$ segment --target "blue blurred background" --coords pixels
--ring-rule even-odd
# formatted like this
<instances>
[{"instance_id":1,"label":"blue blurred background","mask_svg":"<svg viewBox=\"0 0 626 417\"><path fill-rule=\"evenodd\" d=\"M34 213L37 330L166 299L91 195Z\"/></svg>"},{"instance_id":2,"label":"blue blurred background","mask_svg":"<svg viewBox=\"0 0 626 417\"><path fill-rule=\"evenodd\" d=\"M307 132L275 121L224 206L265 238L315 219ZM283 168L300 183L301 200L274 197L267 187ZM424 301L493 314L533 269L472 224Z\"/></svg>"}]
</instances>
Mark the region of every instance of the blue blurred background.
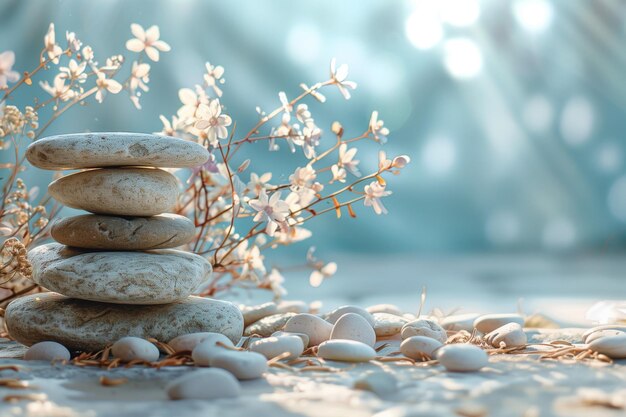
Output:
<instances>
[{"instance_id":1,"label":"blue blurred background","mask_svg":"<svg viewBox=\"0 0 626 417\"><path fill-rule=\"evenodd\" d=\"M626 177L624 168L626 85L623 81L626 58L626 1L534 0L313 1L309 2L261 1L222 2L193 0L157 1L3 0L0 4L0 51L15 50L17 71L34 68L48 24L55 21L58 40L63 41L65 30L75 31L84 43L92 46L99 61L114 53L124 53L131 23L160 26L162 38L173 47L152 68L149 92L142 98L143 110L137 111L125 95L108 96L103 105L94 104L73 110L48 130L47 134L92 130L160 131L159 114L173 115L178 107L177 89L201 83L206 61L226 67L223 103L243 132L257 121L255 106L268 110L279 105L277 92L283 90L290 98L300 92L298 84L326 79L331 57L350 65L350 79L360 84L350 101L344 101L337 91L329 91L327 104L309 103L319 125L328 131L332 121L339 120L355 135L365 130L372 110L377 110L391 131L386 150L389 154L408 153L414 161L401 175L388 181L394 194L385 202L391 214L378 218L367 208L360 208L358 220L326 218L316 221L314 241L322 257L336 252L422 254L508 251L573 253L614 251L626 244ZM285 151L261 161L252 169L263 170L263 164L284 167L282 179L296 166ZM376 165L376 151L371 147L358 153L364 169Z\"/></svg>"}]
</instances>

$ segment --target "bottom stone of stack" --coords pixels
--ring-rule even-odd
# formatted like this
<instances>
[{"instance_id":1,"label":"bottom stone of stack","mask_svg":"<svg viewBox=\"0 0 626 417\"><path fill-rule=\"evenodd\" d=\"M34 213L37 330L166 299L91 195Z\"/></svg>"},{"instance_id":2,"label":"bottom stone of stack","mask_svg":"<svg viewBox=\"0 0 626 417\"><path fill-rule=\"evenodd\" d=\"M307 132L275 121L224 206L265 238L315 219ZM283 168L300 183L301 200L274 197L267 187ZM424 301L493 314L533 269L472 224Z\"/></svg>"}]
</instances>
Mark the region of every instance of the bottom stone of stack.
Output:
<instances>
[{"instance_id":1,"label":"bottom stone of stack","mask_svg":"<svg viewBox=\"0 0 626 417\"><path fill-rule=\"evenodd\" d=\"M122 305L72 299L56 293L41 293L22 297L10 303L5 312L5 321L10 335L19 342L28 346L43 341L57 341L72 350L88 351L95 352L125 336L134 336L144 338L152 338L166 342L179 335L198 332L216 332L225 335L235 343L239 341L243 331L243 316L234 304L228 302L192 296L182 301L163 305Z\"/></svg>"}]
</instances>

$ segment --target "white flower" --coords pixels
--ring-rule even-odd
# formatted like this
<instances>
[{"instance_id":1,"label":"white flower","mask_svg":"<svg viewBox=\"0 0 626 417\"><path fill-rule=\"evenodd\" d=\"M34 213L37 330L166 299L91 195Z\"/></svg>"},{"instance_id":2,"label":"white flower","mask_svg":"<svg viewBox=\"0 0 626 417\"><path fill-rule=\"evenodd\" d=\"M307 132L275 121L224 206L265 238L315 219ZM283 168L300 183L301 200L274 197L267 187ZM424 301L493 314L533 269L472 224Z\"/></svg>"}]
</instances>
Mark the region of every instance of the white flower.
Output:
<instances>
[{"instance_id":1,"label":"white flower","mask_svg":"<svg viewBox=\"0 0 626 417\"><path fill-rule=\"evenodd\" d=\"M355 160L354 158L359 149L355 148L348 149L348 145L346 143L342 143L339 148L339 157L338 166L346 169L354 175L360 178L361 174L358 168L359 160Z\"/></svg>"},{"instance_id":2,"label":"white flower","mask_svg":"<svg viewBox=\"0 0 626 417\"><path fill-rule=\"evenodd\" d=\"M308 87L306 84L302 83L301 82L300 87L307 92L317 100L322 103L326 102L326 97L318 91L316 89Z\"/></svg>"},{"instance_id":3,"label":"white flower","mask_svg":"<svg viewBox=\"0 0 626 417\"><path fill-rule=\"evenodd\" d=\"M138 87L144 91L148 91L149 89L146 83L149 82L149 77L150 65L146 63L140 63L136 61L133 62L129 84L131 91L135 91Z\"/></svg>"},{"instance_id":4,"label":"white flower","mask_svg":"<svg viewBox=\"0 0 626 417\"><path fill-rule=\"evenodd\" d=\"M286 113L290 113L293 109L293 108L288 99L286 95L286 93L281 91L278 95L279 95L279 99L281 103L284 112Z\"/></svg>"},{"instance_id":5,"label":"white flower","mask_svg":"<svg viewBox=\"0 0 626 417\"><path fill-rule=\"evenodd\" d=\"M76 93L70 89L70 86L65 84L65 79L62 74L58 74L54 79L52 86L46 81L40 83L41 88L49 94L56 99L60 99L66 101L74 97Z\"/></svg>"},{"instance_id":6,"label":"white flower","mask_svg":"<svg viewBox=\"0 0 626 417\"><path fill-rule=\"evenodd\" d=\"M331 181L330 182L331 184L336 181L343 183L345 183L347 174L345 169L344 168L340 168L337 164L333 164L335 165L332 165L331 170L333 177Z\"/></svg>"},{"instance_id":7,"label":"white flower","mask_svg":"<svg viewBox=\"0 0 626 417\"><path fill-rule=\"evenodd\" d=\"M208 73L204 74L204 79L208 87L212 88L217 96L220 97L222 96L222 91L217 85L217 83L223 84L224 82L223 76L224 72L224 68L218 65L216 66L211 65L208 61L205 65Z\"/></svg>"},{"instance_id":8,"label":"white flower","mask_svg":"<svg viewBox=\"0 0 626 417\"><path fill-rule=\"evenodd\" d=\"M0 89L8 87L8 82L15 82L19 80L19 73L12 70L15 60L15 55L13 51L7 51L0 53Z\"/></svg>"},{"instance_id":9,"label":"white flower","mask_svg":"<svg viewBox=\"0 0 626 417\"><path fill-rule=\"evenodd\" d=\"M170 122L165 116L161 115L159 117L163 125L163 129L160 133L167 136L177 136L177 130L180 126L180 120L175 116L172 117L172 122Z\"/></svg>"},{"instance_id":10,"label":"white flower","mask_svg":"<svg viewBox=\"0 0 626 417\"><path fill-rule=\"evenodd\" d=\"M87 78L87 74L83 73L86 67L86 62L79 63L72 58L69 62L68 67L60 67L60 75L65 79L71 81L73 80L79 83L84 83Z\"/></svg>"},{"instance_id":11,"label":"white flower","mask_svg":"<svg viewBox=\"0 0 626 417\"><path fill-rule=\"evenodd\" d=\"M159 40L160 34L159 27L155 25L151 26L149 29L144 31L143 27L138 24L134 23L130 25L131 31L135 38L131 39L126 42L126 48L131 51L139 53L140 52L145 51L148 57L153 61L159 61L159 51L167 52L171 50L171 48L166 42Z\"/></svg>"},{"instance_id":12,"label":"white flower","mask_svg":"<svg viewBox=\"0 0 626 417\"><path fill-rule=\"evenodd\" d=\"M382 144L385 144L387 141L387 137L390 131L384 126L384 122L382 120L378 120L378 112L373 110L370 121L369 127L375 139Z\"/></svg>"},{"instance_id":13,"label":"white flower","mask_svg":"<svg viewBox=\"0 0 626 417\"><path fill-rule=\"evenodd\" d=\"M397 168L403 168L410 163L411 159L408 155L400 155L396 157L395 156L392 162L392 167Z\"/></svg>"},{"instance_id":14,"label":"white flower","mask_svg":"<svg viewBox=\"0 0 626 417\"><path fill-rule=\"evenodd\" d=\"M78 52L81 48L82 47L82 43L76 36L74 32L72 32L66 31L66 39L69 49L73 52Z\"/></svg>"},{"instance_id":15,"label":"white flower","mask_svg":"<svg viewBox=\"0 0 626 417\"><path fill-rule=\"evenodd\" d=\"M381 150L379 153L379 161L378 165L379 173L393 168L397 168L398 170L392 170L393 174L398 174L399 170L403 168L410 163L410 157L407 155L401 155L397 156L392 160L387 159L385 152Z\"/></svg>"},{"instance_id":16,"label":"white flower","mask_svg":"<svg viewBox=\"0 0 626 417\"><path fill-rule=\"evenodd\" d=\"M318 287L322 284L323 280L332 276L336 273L337 269L337 265L335 262L331 262L314 271L310 275L309 282L310 280L310 285L314 287Z\"/></svg>"},{"instance_id":17,"label":"white flower","mask_svg":"<svg viewBox=\"0 0 626 417\"><path fill-rule=\"evenodd\" d=\"M286 222L286 218L290 214L288 205L285 201L280 199L281 194L278 192L273 193L269 199L267 193L264 189L259 195L259 199L250 200L248 204L257 212L253 220L256 222L262 221L266 221L267 225L265 231L269 236L273 236L280 225L281 231L287 231L289 228Z\"/></svg>"},{"instance_id":18,"label":"white flower","mask_svg":"<svg viewBox=\"0 0 626 417\"><path fill-rule=\"evenodd\" d=\"M316 155L316 148L319 144L322 132L314 123L310 122L305 125L302 131L303 138L304 140L302 144L303 149L305 157L312 160Z\"/></svg>"},{"instance_id":19,"label":"white flower","mask_svg":"<svg viewBox=\"0 0 626 417\"><path fill-rule=\"evenodd\" d=\"M313 121L312 117L307 105L302 103L297 106L296 111L296 117L300 122L304 124L309 123Z\"/></svg>"},{"instance_id":20,"label":"white flower","mask_svg":"<svg viewBox=\"0 0 626 417\"><path fill-rule=\"evenodd\" d=\"M310 188L311 184L316 178L316 171L310 166L308 165L304 167L298 167L294 172L289 178L291 185L291 189L295 191L301 188Z\"/></svg>"},{"instance_id":21,"label":"white flower","mask_svg":"<svg viewBox=\"0 0 626 417\"><path fill-rule=\"evenodd\" d=\"M366 185L364 189L365 193L364 206L372 206L377 215L389 213L382 203L381 198L390 195L391 191L385 191L385 185L381 185L378 181L374 181L368 185Z\"/></svg>"},{"instance_id":22,"label":"white flower","mask_svg":"<svg viewBox=\"0 0 626 417\"><path fill-rule=\"evenodd\" d=\"M198 119L194 126L197 129L206 131L209 142L212 146L217 146L218 139L225 139L228 135L227 127L231 125L232 121L229 115L221 114L222 109L218 99L210 101L209 106L202 104L199 106L197 114Z\"/></svg>"},{"instance_id":23,"label":"white flower","mask_svg":"<svg viewBox=\"0 0 626 417\"><path fill-rule=\"evenodd\" d=\"M250 175L250 180L247 185L246 188L256 196L258 196L261 192L263 190L267 189L269 185L268 183L272 177L272 173L270 172L265 173L259 176L257 173L252 172Z\"/></svg>"},{"instance_id":24,"label":"white flower","mask_svg":"<svg viewBox=\"0 0 626 417\"><path fill-rule=\"evenodd\" d=\"M82 50L82 57L84 60L89 62L93 60L94 56L93 50L91 46L87 45Z\"/></svg>"},{"instance_id":25,"label":"white flower","mask_svg":"<svg viewBox=\"0 0 626 417\"><path fill-rule=\"evenodd\" d=\"M195 91L189 88L183 88L179 90L179 99L183 105L177 112L178 116L184 121L195 118L200 105L209 105L209 99L202 87L196 84Z\"/></svg>"},{"instance_id":26,"label":"white flower","mask_svg":"<svg viewBox=\"0 0 626 417\"><path fill-rule=\"evenodd\" d=\"M62 48L56 44L55 37L55 30L54 23L50 23L48 31L44 37L44 46L49 58L51 58L54 64L58 64L60 56L63 52Z\"/></svg>"},{"instance_id":27,"label":"white flower","mask_svg":"<svg viewBox=\"0 0 626 417\"><path fill-rule=\"evenodd\" d=\"M106 74L102 72L98 72L97 75L96 85L98 89L95 97L98 102L102 103L107 91L113 94L119 93L122 89L122 85L114 79L106 78Z\"/></svg>"},{"instance_id":28,"label":"white flower","mask_svg":"<svg viewBox=\"0 0 626 417\"><path fill-rule=\"evenodd\" d=\"M286 289L282 286L285 280L283 276L277 269L273 268L270 273L267 277L267 279L269 286L274 293L277 298L284 297L287 293Z\"/></svg>"},{"instance_id":29,"label":"white flower","mask_svg":"<svg viewBox=\"0 0 626 417\"><path fill-rule=\"evenodd\" d=\"M312 236L312 232L309 230L301 227L293 226L289 230L284 232L278 230L275 235L275 244L287 245L295 243L309 238Z\"/></svg>"},{"instance_id":30,"label":"white flower","mask_svg":"<svg viewBox=\"0 0 626 417\"><path fill-rule=\"evenodd\" d=\"M349 89L356 89L357 85L355 82L347 80L348 72L348 68L347 64L343 64L336 68L336 59L332 58L330 66L330 75L333 82L338 88L341 93L345 99L350 99L351 95L350 94Z\"/></svg>"}]
</instances>

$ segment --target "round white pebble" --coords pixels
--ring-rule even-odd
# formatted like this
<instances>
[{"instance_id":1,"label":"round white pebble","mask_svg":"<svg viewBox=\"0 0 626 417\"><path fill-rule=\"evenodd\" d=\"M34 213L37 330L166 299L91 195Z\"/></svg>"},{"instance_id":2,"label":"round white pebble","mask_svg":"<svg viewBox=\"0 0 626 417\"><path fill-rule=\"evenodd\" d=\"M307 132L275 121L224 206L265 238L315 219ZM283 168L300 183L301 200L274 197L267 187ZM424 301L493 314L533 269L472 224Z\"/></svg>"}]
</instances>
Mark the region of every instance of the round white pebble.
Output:
<instances>
[{"instance_id":1,"label":"round white pebble","mask_svg":"<svg viewBox=\"0 0 626 417\"><path fill-rule=\"evenodd\" d=\"M613 359L626 359L626 334L620 334L618 335L602 337L593 341L588 345L589 349L605 355Z\"/></svg>"},{"instance_id":2,"label":"round white pebble","mask_svg":"<svg viewBox=\"0 0 626 417\"><path fill-rule=\"evenodd\" d=\"M440 323L443 328L450 331L459 331L464 330L470 332L472 332L474 328L474 321L481 315L474 313L467 313L463 314L453 315L443 318Z\"/></svg>"},{"instance_id":3,"label":"round white pebble","mask_svg":"<svg viewBox=\"0 0 626 417\"><path fill-rule=\"evenodd\" d=\"M447 339L447 331L434 321L427 319L417 319L406 324L402 327L401 336L404 339L414 336L425 336L436 340L441 343L445 343Z\"/></svg>"},{"instance_id":4,"label":"round white pebble","mask_svg":"<svg viewBox=\"0 0 626 417\"><path fill-rule=\"evenodd\" d=\"M375 358L376 356L376 351L370 346L358 341L335 339L323 342L319 346L317 355L325 359L330 360L350 362L366 362Z\"/></svg>"},{"instance_id":5,"label":"round white pebble","mask_svg":"<svg viewBox=\"0 0 626 417\"><path fill-rule=\"evenodd\" d=\"M264 304L253 306L244 306L240 308L244 319L244 326L248 326L253 323L263 318L277 313L277 304L273 302L269 302Z\"/></svg>"},{"instance_id":6,"label":"round white pebble","mask_svg":"<svg viewBox=\"0 0 626 417\"><path fill-rule=\"evenodd\" d=\"M303 333L289 332L282 331L278 331L273 333L270 335L274 337L289 336L296 336L301 338L305 349L309 346L309 336Z\"/></svg>"},{"instance_id":7,"label":"round white pebble","mask_svg":"<svg viewBox=\"0 0 626 417\"><path fill-rule=\"evenodd\" d=\"M375 324L372 314L363 308L357 306L347 305L338 308L329 313L326 319L330 323L334 324L344 315L348 313L352 313L357 314L363 317L370 325L373 328Z\"/></svg>"},{"instance_id":8,"label":"round white pebble","mask_svg":"<svg viewBox=\"0 0 626 417\"><path fill-rule=\"evenodd\" d=\"M173 348L176 352L187 351L193 351L197 345L207 340L211 340L220 341L231 346L233 345L230 339L220 333L208 332L200 332L196 333L192 333L179 336L169 341L168 345Z\"/></svg>"},{"instance_id":9,"label":"round white pebble","mask_svg":"<svg viewBox=\"0 0 626 417\"><path fill-rule=\"evenodd\" d=\"M621 334L625 334L625 332L620 330L614 329L608 329L604 330L598 330L589 334L585 339L584 341L588 344L594 341L603 337L620 335Z\"/></svg>"},{"instance_id":10,"label":"round white pebble","mask_svg":"<svg viewBox=\"0 0 626 417\"><path fill-rule=\"evenodd\" d=\"M377 337L391 337L400 334L402 327L409 321L403 317L388 313L381 312L377 312L372 314L375 320L375 325L374 329Z\"/></svg>"},{"instance_id":11,"label":"round white pebble","mask_svg":"<svg viewBox=\"0 0 626 417\"><path fill-rule=\"evenodd\" d=\"M71 356L69 350L64 346L56 342L50 341L43 341L35 344L28 348L28 349L24 355L24 360L42 360L46 361L61 360L69 360Z\"/></svg>"},{"instance_id":12,"label":"round white pebble","mask_svg":"<svg viewBox=\"0 0 626 417\"><path fill-rule=\"evenodd\" d=\"M436 350L443 346L443 344L437 340L426 336L413 336L406 339L401 343L400 350L404 356L414 359L421 359L423 353L431 358L434 358L434 354Z\"/></svg>"},{"instance_id":13,"label":"round white pebble","mask_svg":"<svg viewBox=\"0 0 626 417\"><path fill-rule=\"evenodd\" d=\"M158 349L155 345L144 339L130 336L131 337L124 337L120 339L112 345L111 351L114 356L124 361L141 360L151 362L158 361L160 354Z\"/></svg>"},{"instance_id":14,"label":"round white pebble","mask_svg":"<svg viewBox=\"0 0 626 417\"><path fill-rule=\"evenodd\" d=\"M449 371L458 372L468 372L477 371L488 364L488 355L480 348L474 345L468 344L451 344L443 347L437 351L436 359Z\"/></svg>"},{"instance_id":15,"label":"round white pebble","mask_svg":"<svg viewBox=\"0 0 626 417\"><path fill-rule=\"evenodd\" d=\"M524 322L524 318L518 314L490 314L479 316L474 322L474 328L484 334L488 333L492 331L509 323L516 323L523 326Z\"/></svg>"},{"instance_id":16,"label":"round white pebble","mask_svg":"<svg viewBox=\"0 0 626 417\"><path fill-rule=\"evenodd\" d=\"M315 346L329 339L333 328L333 325L317 316L306 313L301 313L290 318L285 325L283 330L289 332L303 333L309 335L309 342L310 346Z\"/></svg>"},{"instance_id":17,"label":"round white pebble","mask_svg":"<svg viewBox=\"0 0 626 417\"><path fill-rule=\"evenodd\" d=\"M517 347L525 345L527 342L527 337L521 326L517 323L509 323L500 327L485 335L485 341L498 349L503 343L505 347Z\"/></svg>"},{"instance_id":18,"label":"round white pebble","mask_svg":"<svg viewBox=\"0 0 626 417\"><path fill-rule=\"evenodd\" d=\"M376 334L371 324L361 315L354 313L347 313L337 319L330 336L330 339L342 339L353 340L361 342L372 347L374 347L376 340Z\"/></svg>"},{"instance_id":19,"label":"round white pebble","mask_svg":"<svg viewBox=\"0 0 626 417\"><path fill-rule=\"evenodd\" d=\"M299 357L304 351L304 345L302 339L294 334L289 336L271 337L258 340L255 341L249 345L249 350L252 352L256 352L264 355L267 359L271 359L283 354L284 353L290 353L285 359L294 359Z\"/></svg>"},{"instance_id":20,"label":"round white pebble","mask_svg":"<svg viewBox=\"0 0 626 417\"><path fill-rule=\"evenodd\" d=\"M192 357L196 366L210 366L210 362L213 356L214 356L225 351L230 351L226 348L217 344L219 343L233 348L234 346L231 340L219 333L211 333L200 343L192 350Z\"/></svg>"},{"instance_id":21,"label":"round white pebble","mask_svg":"<svg viewBox=\"0 0 626 417\"><path fill-rule=\"evenodd\" d=\"M200 370L186 374L174 380L166 387L166 391L170 399L174 400L185 399L199 399L208 400L213 399L239 397L241 388L238 380L230 373L222 369L217 368L213 369Z\"/></svg>"},{"instance_id":22,"label":"round white pebble","mask_svg":"<svg viewBox=\"0 0 626 417\"><path fill-rule=\"evenodd\" d=\"M212 357L210 363L210 367L220 368L224 369L233 374L238 380L245 380L259 378L267 371L268 367L266 357L259 353L242 351L225 351L217 354Z\"/></svg>"},{"instance_id":23,"label":"round white pebble","mask_svg":"<svg viewBox=\"0 0 626 417\"><path fill-rule=\"evenodd\" d=\"M602 330L618 330L624 332L626 332L626 326L622 325L614 324L610 324L606 325L600 325L589 329L583 333L582 338L585 343L589 343L590 342L586 340L591 334Z\"/></svg>"}]
</instances>

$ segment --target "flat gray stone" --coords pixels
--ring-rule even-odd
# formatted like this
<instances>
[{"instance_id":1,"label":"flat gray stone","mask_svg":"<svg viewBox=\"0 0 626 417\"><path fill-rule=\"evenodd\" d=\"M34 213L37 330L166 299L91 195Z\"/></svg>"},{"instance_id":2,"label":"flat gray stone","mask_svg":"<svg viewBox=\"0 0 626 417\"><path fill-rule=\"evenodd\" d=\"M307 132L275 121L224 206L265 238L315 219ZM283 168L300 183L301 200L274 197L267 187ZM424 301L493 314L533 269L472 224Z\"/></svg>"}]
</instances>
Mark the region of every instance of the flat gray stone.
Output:
<instances>
[{"instance_id":1,"label":"flat gray stone","mask_svg":"<svg viewBox=\"0 0 626 417\"><path fill-rule=\"evenodd\" d=\"M127 304L163 304L185 299L210 277L212 266L206 259L193 253L170 249L164 249L141 252L89 252L69 247L56 243L50 243L33 249L27 254L33 268L33 280L48 289L70 297L94 301Z\"/></svg>"},{"instance_id":2,"label":"flat gray stone","mask_svg":"<svg viewBox=\"0 0 626 417\"><path fill-rule=\"evenodd\" d=\"M207 149L197 143L171 137L151 134L116 132L97 132L60 135L43 138L31 144L27 149L26 156L31 164L39 168L53 170L91 168L118 166L142 166L176 168L200 166L210 158Z\"/></svg>"},{"instance_id":3,"label":"flat gray stone","mask_svg":"<svg viewBox=\"0 0 626 417\"><path fill-rule=\"evenodd\" d=\"M88 214L59 219L54 222L50 230L53 239L65 245L88 249L129 250L142 250L178 247L193 240L195 235L195 227L192 221L186 217L174 214L164 214L148 217L126 217Z\"/></svg>"},{"instance_id":4,"label":"flat gray stone","mask_svg":"<svg viewBox=\"0 0 626 417\"><path fill-rule=\"evenodd\" d=\"M49 194L60 203L66 206L99 214L104 214L128 216L150 216L170 211L175 205L178 194L178 181L174 175L160 169L144 168L117 168L113 169L96 169L76 173L62 177L49 184L48 188Z\"/></svg>"},{"instance_id":5,"label":"flat gray stone","mask_svg":"<svg viewBox=\"0 0 626 417\"><path fill-rule=\"evenodd\" d=\"M243 317L236 306L228 302L192 296L182 301L166 305L144 306L120 305L79 300L70 298L54 293L44 293L25 296L11 302L6 310L5 319L9 334L17 341L28 346L41 341L57 341L72 350L97 351L125 336L134 336L142 338L154 338L160 341L166 342L180 335L199 332L214 332L223 334L236 343L240 340L243 328Z\"/></svg>"}]
</instances>

